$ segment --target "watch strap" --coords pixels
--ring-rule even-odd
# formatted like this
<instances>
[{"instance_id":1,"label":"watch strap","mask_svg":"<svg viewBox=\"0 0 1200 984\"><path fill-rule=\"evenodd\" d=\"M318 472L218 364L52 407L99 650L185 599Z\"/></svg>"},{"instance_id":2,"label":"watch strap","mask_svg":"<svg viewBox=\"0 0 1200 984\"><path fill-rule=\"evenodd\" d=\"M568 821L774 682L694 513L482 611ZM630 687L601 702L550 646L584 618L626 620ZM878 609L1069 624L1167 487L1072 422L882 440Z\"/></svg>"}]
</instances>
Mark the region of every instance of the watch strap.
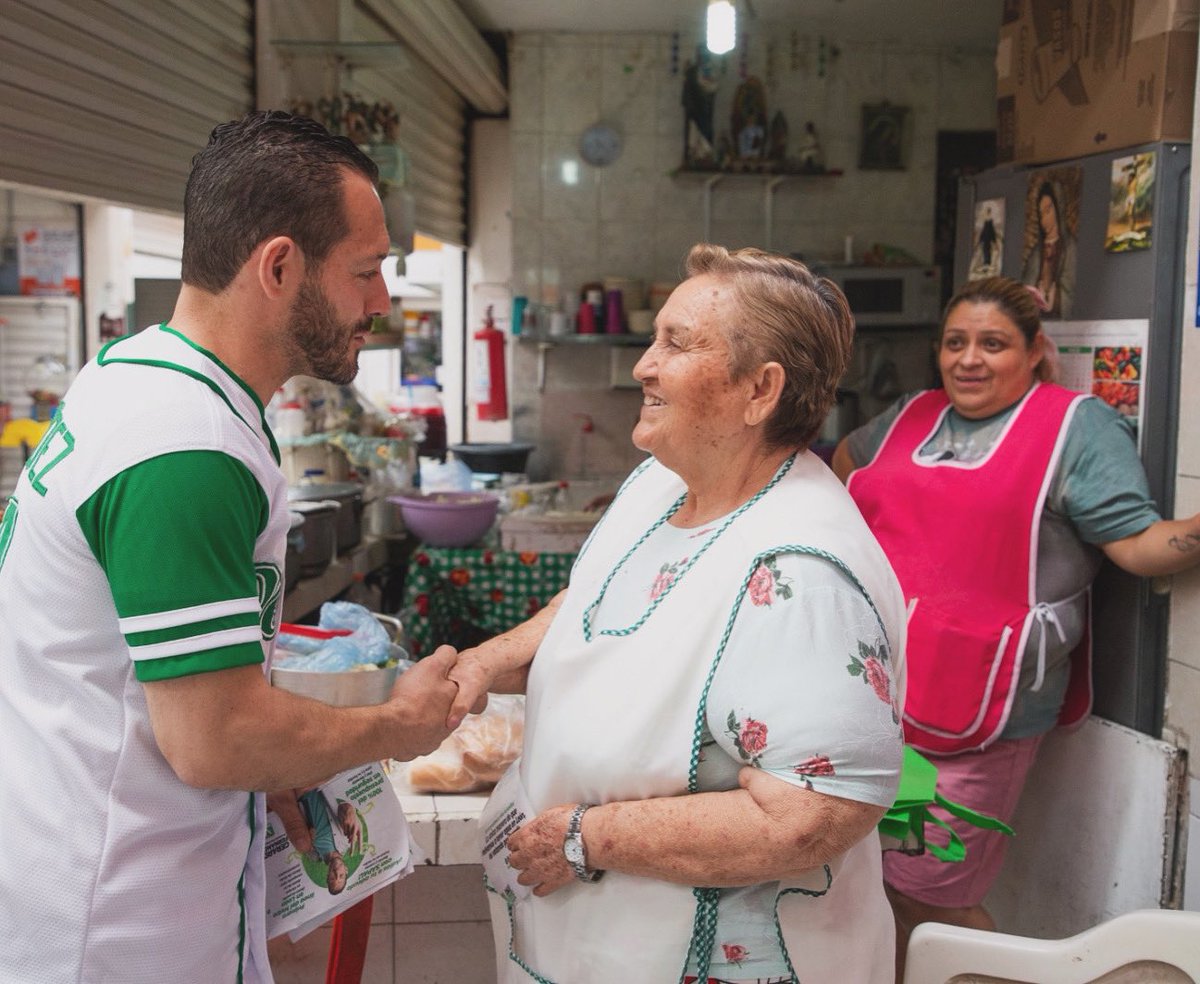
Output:
<instances>
[{"instance_id":1,"label":"watch strap","mask_svg":"<svg viewBox=\"0 0 1200 984\"><path fill-rule=\"evenodd\" d=\"M586 857L582 839L582 822L583 814L594 804L579 804L573 810L569 818L567 830L564 840L564 853L576 876L579 880L587 882L595 882L601 877L603 871L589 869L586 864ZM577 844L578 850L575 856L565 850L568 844Z\"/></svg>"}]
</instances>

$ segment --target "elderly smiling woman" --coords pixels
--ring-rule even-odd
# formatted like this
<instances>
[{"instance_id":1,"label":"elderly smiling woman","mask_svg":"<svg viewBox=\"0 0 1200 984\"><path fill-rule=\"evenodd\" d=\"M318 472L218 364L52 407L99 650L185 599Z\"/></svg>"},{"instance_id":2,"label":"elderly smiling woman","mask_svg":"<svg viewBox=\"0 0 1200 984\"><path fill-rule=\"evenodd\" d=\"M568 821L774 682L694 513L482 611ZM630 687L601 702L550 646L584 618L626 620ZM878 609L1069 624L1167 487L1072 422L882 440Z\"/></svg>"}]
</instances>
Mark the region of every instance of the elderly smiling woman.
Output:
<instances>
[{"instance_id":1,"label":"elderly smiling woman","mask_svg":"<svg viewBox=\"0 0 1200 984\"><path fill-rule=\"evenodd\" d=\"M633 370L645 396L632 441L651 456L629 476L578 557L569 587L531 621L462 655L450 676L460 684L459 712L484 690L527 689L525 752L489 801L482 826L497 833L484 851L508 844L508 866L488 864L503 980L569 983L728 980L891 982L894 928L883 890L877 822L894 799L903 752L899 716L903 676L904 612L900 588L884 555L841 484L807 447L822 424L850 355L854 327L843 295L798 262L757 250L698 245L688 256L688 275L656 318L654 342Z\"/></svg>"}]
</instances>

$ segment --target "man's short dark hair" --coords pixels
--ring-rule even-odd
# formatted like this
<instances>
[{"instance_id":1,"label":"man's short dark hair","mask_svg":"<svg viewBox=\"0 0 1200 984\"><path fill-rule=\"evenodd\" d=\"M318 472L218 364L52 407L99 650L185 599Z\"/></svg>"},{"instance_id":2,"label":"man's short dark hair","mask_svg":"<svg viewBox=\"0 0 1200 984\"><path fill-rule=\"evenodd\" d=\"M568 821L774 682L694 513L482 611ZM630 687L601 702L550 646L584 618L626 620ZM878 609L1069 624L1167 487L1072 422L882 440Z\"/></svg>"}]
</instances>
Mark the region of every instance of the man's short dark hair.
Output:
<instances>
[{"instance_id":1,"label":"man's short dark hair","mask_svg":"<svg viewBox=\"0 0 1200 984\"><path fill-rule=\"evenodd\" d=\"M206 147L194 156L186 189L181 281L214 294L227 288L258 245L272 236L288 236L295 240L307 259L318 267L334 245L348 234L349 228L343 207L342 176L347 169L378 183L378 167L347 137L335 136L314 120L280 111L259 111L214 127Z\"/></svg>"}]
</instances>

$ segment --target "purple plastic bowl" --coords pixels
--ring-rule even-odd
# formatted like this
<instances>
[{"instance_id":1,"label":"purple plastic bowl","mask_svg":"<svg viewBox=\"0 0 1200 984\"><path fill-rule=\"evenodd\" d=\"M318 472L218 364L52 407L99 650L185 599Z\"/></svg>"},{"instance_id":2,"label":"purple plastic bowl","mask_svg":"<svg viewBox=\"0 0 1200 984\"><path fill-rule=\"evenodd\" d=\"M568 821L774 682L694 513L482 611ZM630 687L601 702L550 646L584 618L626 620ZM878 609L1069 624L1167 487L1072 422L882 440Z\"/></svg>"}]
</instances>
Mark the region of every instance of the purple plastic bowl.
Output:
<instances>
[{"instance_id":1,"label":"purple plastic bowl","mask_svg":"<svg viewBox=\"0 0 1200 984\"><path fill-rule=\"evenodd\" d=\"M497 515L499 498L492 493L463 491L389 496L388 500L398 506L405 528L423 542L434 547L464 547L476 542L490 529Z\"/></svg>"}]
</instances>

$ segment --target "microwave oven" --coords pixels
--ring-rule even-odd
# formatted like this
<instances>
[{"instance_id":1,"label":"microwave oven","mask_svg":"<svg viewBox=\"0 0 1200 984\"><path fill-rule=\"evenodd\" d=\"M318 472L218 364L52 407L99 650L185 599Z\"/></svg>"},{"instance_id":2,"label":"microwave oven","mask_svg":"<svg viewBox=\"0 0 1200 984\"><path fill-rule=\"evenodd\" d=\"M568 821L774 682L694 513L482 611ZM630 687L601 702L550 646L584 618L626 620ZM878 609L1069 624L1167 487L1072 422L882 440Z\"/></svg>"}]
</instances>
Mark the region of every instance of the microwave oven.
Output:
<instances>
[{"instance_id":1,"label":"microwave oven","mask_svg":"<svg viewBox=\"0 0 1200 984\"><path fill-rule=\"evenodd\" d=\"M831 279L844 292L858 328L927 326L939 324L941 316L941 297L940 268L931 266L885 266L832 265L814 268L814 272Z\"/></svg>"}]
</instances>

